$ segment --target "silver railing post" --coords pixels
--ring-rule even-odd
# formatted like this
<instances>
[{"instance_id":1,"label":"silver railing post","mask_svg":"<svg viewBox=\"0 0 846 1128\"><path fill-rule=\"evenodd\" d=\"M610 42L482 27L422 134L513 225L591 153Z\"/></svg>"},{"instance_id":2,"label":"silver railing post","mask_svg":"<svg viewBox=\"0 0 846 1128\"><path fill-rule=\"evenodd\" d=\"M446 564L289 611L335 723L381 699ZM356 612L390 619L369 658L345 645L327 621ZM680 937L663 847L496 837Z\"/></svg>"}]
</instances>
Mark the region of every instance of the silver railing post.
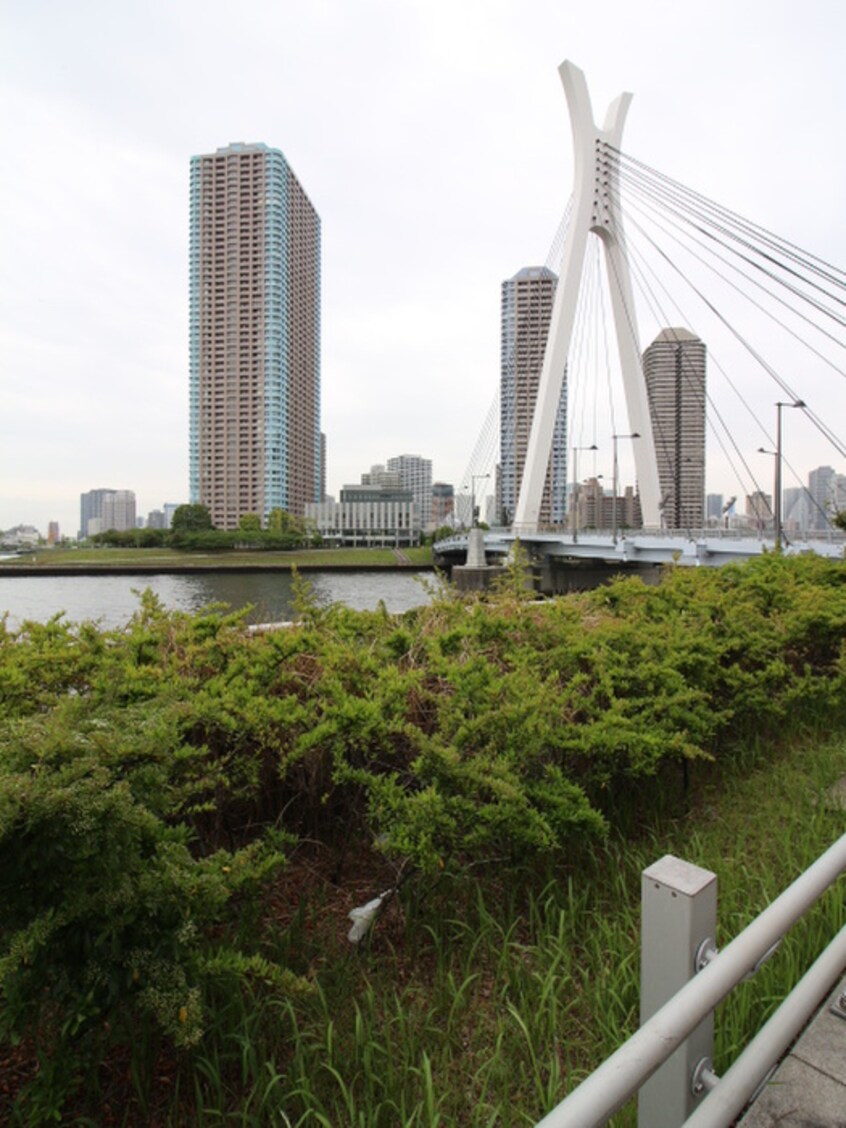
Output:
<instances>
[{"instance_id":1,"label":"silver railing post","mask_svg":"<svg viewBox=\"0 0 846 1128\"><path fill-rule=\"evenodd\" d=\"M697 960L710 950L713 956L716 946L717 880L715 874L668 854L642 872L641 985L640 1023L645 1023L697 973ZM638 1128L679 1128L691 1114L697 1101L691 1081L697 1064L712 1059L714 1018L712 1011L640 1089L638 1100Z\"/></svg>"}]
</instances>

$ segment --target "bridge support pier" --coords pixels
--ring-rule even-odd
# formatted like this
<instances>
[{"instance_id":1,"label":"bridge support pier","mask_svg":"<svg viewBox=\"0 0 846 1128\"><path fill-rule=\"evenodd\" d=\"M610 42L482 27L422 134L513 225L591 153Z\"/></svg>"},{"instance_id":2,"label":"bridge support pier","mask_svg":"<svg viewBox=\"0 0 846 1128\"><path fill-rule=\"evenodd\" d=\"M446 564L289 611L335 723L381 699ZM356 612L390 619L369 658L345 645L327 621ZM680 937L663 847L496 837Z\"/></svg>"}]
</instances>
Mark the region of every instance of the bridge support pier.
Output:
<instances>
[{"instance_id":1,"label":"bridge support pier","mask_svg":"<svg viewBox=\"0 0 846 1128\"><path fill-rule=\"evenodd\" d=\"M537 590L541 593L547 595L551 595L555 593L555 571L551 556L543 556L533 570L537 578Z\"/></svg>"},{"instance_id":2,"label":"bridge support pier","mask_svg":"<svg viewBox=\"0 0 846 1128\"><path fill-rule=\"evenodd\" d=\"M452 579L460 591L478 591L487 589L494 581L506 571L504 566L487 564L484 541L484 533L482 529L472 528L468 536L467 560L465 564L454 566L452 570Z\"/></svg>"},{"instance_id":3,"label":"bridge support pier","mask_svg":"<svg viewBox=\"0 0 846 1128\"><path fill-rule=\"evenodd\" d=\"M663 566L639 562L618 563L601 560L571 560L547 556L534 570L538 580L536 587L541 594L551 596L594 589L607 583L618 576L636 575L646 584L657 584L661 577Z\"/></svg>"}]
</instances>

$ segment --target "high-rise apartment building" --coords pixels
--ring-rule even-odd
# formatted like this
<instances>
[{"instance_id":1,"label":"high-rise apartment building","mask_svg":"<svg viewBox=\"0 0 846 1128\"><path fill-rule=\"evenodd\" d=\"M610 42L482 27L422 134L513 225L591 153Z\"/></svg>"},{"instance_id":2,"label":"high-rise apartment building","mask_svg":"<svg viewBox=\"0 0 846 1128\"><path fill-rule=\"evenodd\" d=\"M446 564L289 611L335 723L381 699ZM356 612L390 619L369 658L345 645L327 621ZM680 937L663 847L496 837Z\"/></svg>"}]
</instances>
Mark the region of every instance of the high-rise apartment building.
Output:
<instances>
[{"instance_id":1,"label":"high-rise apartment building","mask_svg":"<svg viewBox=\"0 0 846 1128\"><path fill-rule=\"evenodd\" d=\"M782 522L784 529L788 532L794 532L805 533L808 529L810 509L808 491L803 487L788 487L783 490L783 501Z\"/></svg>"},{"instance_id":2,"label":"high-rise apartment building","mask_svg":"<svg viewBox=\"0 0 846 1128\"><path fill-rule=\"evenodd\" d=\"M320 219L282 152L260 143L234 143L214 153L191 158L190 221L190 500L208 506L215 528L233 529L245 513L256 513L264 520L274 507L302 516L308 503L319 501L321 489L320 395Z\"/></svg>"},{"instance_id":3,"label":"high-rise apartment building","mask_svg":"<svg viewBox=\"0 0 846 1128\"><path fill-rule=\"evenodd\" d=\"M809 472L808 479L808 489L810 513L809 529L813 531L823 531L830 527L832 517L837 510L836 500L837 480L836 470L829 466L821 466Z\"/></svg>"},{"instance_id":4,"label":"high-rise apartment building","mask_svg":"<svg viewBox=\"0 0 846 1128\"><path fill-rule=\"evenodd\" d=\"M501 284L501 331L500 468L499 477L500 503L504 522L511 524L518 500L557 282L557 274L545 267L527 267ZM539 517L540 524L563 524L566 517L567 495L567 385L565 374L555 422L552 447Z\"/></svg>"},{"instance_id":5,"label":"high-rise apartment building","mask_svg":"<svg viewBox=\"0 0 846 1128\"><path fill-rule=\"evenodd\" d=\"M99 488L80 494L80 519L79 538L83 539L89 536L92 532L101 531L104 526L98 524L94 527L88 527L91 521L99 522L103 515L103 506L105 498L115 493L114 488Z\"/></svg>"},{"instance_id":6,"label":"high-rise apartment building","mask_svg":"<svg viewBox=\"0 0 846 1128\"><path fill-rule=\"evenodd\" d=\"M763 531L768 528L773 529L774 513L772 501L772 496L760 490L756 490L751 494L746 496L745 513L750 523L759 531Z\"/></svg>"},{"instance_id":7,"label":"high-rise apartment building","mask_svg":"<svg viewBox=\"0 0 846 1128\"><path fill-rule=\"evenodd\" d=\"M127 531L136 528L136 496L133 490L117 490L109 494L103 499L101 516L103 530Z\"/></svg>"},{"instance_id":8,"label":"high-rise apartment building","mask_svg":"<svg viewBox=\"0 0 846 1128\"><path fill-rule=\"evenodd\" d=\"M399 490L401 486L400 476L398 471L386 468L384 464L375 464L370 467L369 471L363 472L360 477L360 485Z\"/></svg>"},{"instance_id":9,"label":"high-rise apartment building","mask_svg":"<svg viewBox=\"0 0 846 1128\"><path fill-rule=\"evenodd\" d=\"M106 530L127 531L136 527L136 496L133 490L117 490L100 488L80 494L80 524L79 537L84 538Z\"/></svg>"},{"instance_id":10,"label":"high-rise apartment building","mask_svg":"<svg viewBox=\"0 0 846 1128\"><path fill-rule=\"evenodd\" d=\"M398 471L401 488L411 492L415 503L415 508L421 527L427 529L432 527L432 461L417 455L403 454L388 459L387 464L388 471Z\"/></svg>"},{"instance_id":11,"label":"high-rise apartment building","mask_svg":"<svg viewBox=\"0 0 846 1128\"><path fill-rule=\"evenodd\" d=\"M319 500L325 500L326 492L327 452L327 439L325 433L321 432L319 439Z\"/></svg>"},{"instance_id":12,"label":"high-rise apartment building","mask_svg":"<svg viewBox=\"0 0 846 1128\"><path fill-rule=\"evenodd\" d=\"M724 498L722 494L710 493L706 495L706 519L709 525L720 522L723 515Z\"/></svg>"},{"instance_id":13,"label":"high-rise apartment building","mask_svg":"<svg viewBox=\"0 0 846 1128\"><path fill-rule=\"evenodd\" d=\"M435 529L444 526L453 515L455 507L455 497L454 486L449 483L435 482L432 486L432 524Z\"/></svg>"},{"instance_id":14,"label":"high-rise apartment building","mask_svg":"<svg viewBox=\"0 0 846 1128\"><path fill-rule=\"evenodd\" d=\"M706 348L704 342L685 328L665 328L643 353L643 365L656 451L661 495L662 523L669 529L698 528L704 527L705 464Z\"/></svg>"}]
</instances>

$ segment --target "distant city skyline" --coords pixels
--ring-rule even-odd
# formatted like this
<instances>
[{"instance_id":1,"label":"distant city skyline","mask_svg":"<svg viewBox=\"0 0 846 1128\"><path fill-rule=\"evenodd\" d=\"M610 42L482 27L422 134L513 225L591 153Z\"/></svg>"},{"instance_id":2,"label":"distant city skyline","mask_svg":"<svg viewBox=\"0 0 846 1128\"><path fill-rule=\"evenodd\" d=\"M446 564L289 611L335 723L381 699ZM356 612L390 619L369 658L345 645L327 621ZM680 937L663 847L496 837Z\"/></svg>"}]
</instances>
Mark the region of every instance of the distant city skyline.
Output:
<instances>
[{"instance_id":1,"label":"distant city skyline","mask_svg":"<svg viewBox=\"0 0 846 1128\"><path fill-rule=\"evenodd\" d=\"M827 528L834 513L846 510L846 473L839 473L830 466L820 466L809 471L805 485L784 488L783 517L785 531L812 535ZM759 490L743 498L712 493L706 494L704 525L724 522L735 529L745 524L767 523L760 516L769 505L769 522L772 523L772 492ZM459 522L469 523L470 494L457 493L452 483L435 482L431 490L438 503L433 505L436 526L454 512ZM25 521L0 529L0 533L25 528L49 544L61 539L74 539L77 534L60 527L60 522L51 521L43 528ZM143 514L138 509L135 524L139 526L169 528L176 508L187 502L168 502ZM586 481L595 505L600 495L610 502L611 484L605 484L603 479L590 476ZM399 472L375 464L372 469L385 472L378 479L384 486L390 479L400 489ZM481 518L491 523L494 497L488 496L486 511ZM620 506L625 504L624 493L634 488L621 482ZM633 521L623 512L617 518L632 527ZM119 491L98 490L87 493L113 495ZM361 475L362 482L370 481L373 475L366 472ZM80 498L82 508L89 504L84 493ZM128 495L134 491L120 491ZM610 526L610 517L605 523Z\"/></svg>"},{"instance_id":2,"label":"distant city skyline","mask_svg":"<svg viewBox=\"0 0 846 1128\"><path fill-rule=\"evenodd\" d=\"M289 156L324 224L321 413L328 451L327 490L334 493L380 452L425 450L437 479L458 489L499 380L499 284L526 262L545 262L572 186L569 122L556 67L567 56L583 68L600 121L610 100L626 89L634 94L626 128L626 152L835 264L846 264L846 230L840 206L846 187L846 162L836 146L846 89L840 46L846 32L846 9L830 0L809 0L799 15L791 0L718 1L697 9L657 0L646 8L614 0L600 9L539 0L530 9L514 0L456 5L445 0L308 5L252 0L245 21L196 0L118 6L103 0L41 5L7 0L0 13L0 138L12 160L0 182L0 378L0 528L58 521L64 535L78 531L80 493L110 481L134 490L140 515L188 495L188 230L186 208L188 158L238 138L266 140ZM725 356L696 316L644 307L637 312L641 349L663 324L688 324L709 346L709 393L732 428L737 448L725 451L708 435L706 490L731 497L772 490L772 460L755 452L774 443L776 390L748 355ZM571 445L598 445L585 474L611 475L611 433L631 430L609 394L601 347L583 333L590 384L571 382ZM794 488L820 465L845 466L799 411L784 419L785 489ZM832 369L798 389L811 408L833 420L846 419L846 381ZM620 446L620 482L634 482L629 452ZM694 35L701 67L675 47ZM743 318L766 344L768 327L754 312ZM755 407L757 422L726 387L729 379ZM806 379L803 362L786 351L787 373Z\"/></svg>"}]
</instances>

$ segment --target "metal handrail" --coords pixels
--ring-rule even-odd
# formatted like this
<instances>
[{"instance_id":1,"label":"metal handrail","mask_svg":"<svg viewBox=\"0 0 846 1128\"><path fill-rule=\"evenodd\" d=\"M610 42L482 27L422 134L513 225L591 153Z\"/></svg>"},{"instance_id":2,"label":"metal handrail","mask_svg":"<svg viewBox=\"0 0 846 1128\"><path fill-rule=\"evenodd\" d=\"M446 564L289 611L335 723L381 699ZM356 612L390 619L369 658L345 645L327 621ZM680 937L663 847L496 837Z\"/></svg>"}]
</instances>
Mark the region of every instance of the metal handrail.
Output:
<instances>
[{"instance_id":1,"label":"metal handrail","mask_svg":"<svg viewBox=\"0 0 846 1128\"><path fill-rule=\"evenodd\" d=\"M846 927L845 925L764 1026L743 1051L685 1123L683 1128L721 1128L733 1122L755 1092L767 1079L773 1068L772 1063L780 1058L819 1006L819 1002L846 965Z\"/></svg>"},{"instance_id":2,"label":"metal handrail","mask_svg":"<svg viewBox=\"0 0 846 1128\"><path fill-rule=\"evenodd\" d=\"M536 1128L600 1128L678 1048L698 1025L730 992L788 930L846 869L846 837L845 833L741 933L659 1010L631 1037L538 1124Z\"/></svg>"}]
</instances>

